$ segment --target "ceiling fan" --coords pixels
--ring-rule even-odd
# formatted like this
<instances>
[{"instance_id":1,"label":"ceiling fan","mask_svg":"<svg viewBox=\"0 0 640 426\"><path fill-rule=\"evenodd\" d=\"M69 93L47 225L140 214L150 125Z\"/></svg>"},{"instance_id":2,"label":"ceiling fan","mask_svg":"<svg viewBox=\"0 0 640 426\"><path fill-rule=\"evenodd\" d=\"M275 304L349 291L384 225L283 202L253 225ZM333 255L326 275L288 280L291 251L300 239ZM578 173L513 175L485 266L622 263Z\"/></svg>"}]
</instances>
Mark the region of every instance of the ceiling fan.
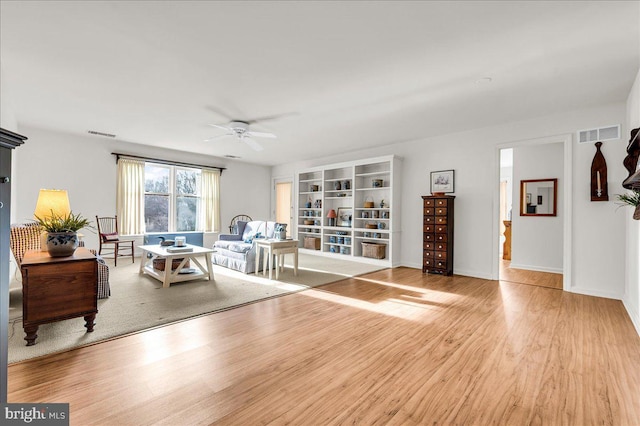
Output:
<instances>
[{"instance_id":1,"label":"ceiling fan","mask_svg":"<svg viewBox=\"0 0 640 426\"><path fill-rule=\"evenodd\" d=\"M257 151L262 151L264 148L259 143L252 139L253 137L260 138L270 138L272 139L277 137L275 134L266 132L258 132L250 130L250 124L259 120L249 120L245 121L239 120L233 120L224 125L214 124L209 124L209 126L222 129L227 131L227 133L206 139L205 142L224 137L235 136L248 145L253 149Z\"/></svg>"}]
</instances>

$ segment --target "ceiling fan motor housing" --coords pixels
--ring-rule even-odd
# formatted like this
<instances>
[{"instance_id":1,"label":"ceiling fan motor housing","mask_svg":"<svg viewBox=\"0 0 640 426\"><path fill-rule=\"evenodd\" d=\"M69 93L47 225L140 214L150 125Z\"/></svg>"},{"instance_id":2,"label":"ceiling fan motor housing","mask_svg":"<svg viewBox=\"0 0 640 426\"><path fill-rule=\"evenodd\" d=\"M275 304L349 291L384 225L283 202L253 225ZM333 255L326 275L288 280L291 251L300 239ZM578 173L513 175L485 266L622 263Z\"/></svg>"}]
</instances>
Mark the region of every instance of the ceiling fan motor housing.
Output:
<instances>
[{"instance_id":1,"label":"ceiling fan motor housing","mask_svg":"<svg viewBox=\"0 0 640 426\"><path fill-rule=\"evenodd\" d=\"M233 121L229 123L229 127L235 132L238 134L244 134L249 128L249 124L245 122L241 121Z\"/></svg>"}]
</instances>

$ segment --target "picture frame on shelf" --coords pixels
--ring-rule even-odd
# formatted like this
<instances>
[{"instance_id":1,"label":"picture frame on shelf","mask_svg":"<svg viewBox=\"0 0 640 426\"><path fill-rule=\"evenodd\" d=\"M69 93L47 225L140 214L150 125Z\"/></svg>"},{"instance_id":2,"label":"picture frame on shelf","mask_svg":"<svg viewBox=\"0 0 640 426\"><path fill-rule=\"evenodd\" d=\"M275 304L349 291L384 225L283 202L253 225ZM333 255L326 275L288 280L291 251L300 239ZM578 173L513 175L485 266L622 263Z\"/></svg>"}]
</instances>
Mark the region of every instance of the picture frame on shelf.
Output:
<instances>
[{"instance_id":1,"label":"picture frame on shelf","mask_svg":"<svg viewBox=\"0 0 640 426\"><path fill-rule=\"evenodd\" d=\"M455 193L455 187L454 185L455 181L455 174L454 170L444 170L438 171L431 172L430 177L430 183L431 193Z\"/></svg>"},{"instance_id":2,"label":"picture frame on shelf","mask_svg":"<svg viewBox=\"0 0 640 426\"><path fill-rule=\"evenodd\" d=\"M353 215L353 208L349 207L339 207L337 210L337 226L346 227L351 227L352 223Z\"/></svg>"}]
</instances>

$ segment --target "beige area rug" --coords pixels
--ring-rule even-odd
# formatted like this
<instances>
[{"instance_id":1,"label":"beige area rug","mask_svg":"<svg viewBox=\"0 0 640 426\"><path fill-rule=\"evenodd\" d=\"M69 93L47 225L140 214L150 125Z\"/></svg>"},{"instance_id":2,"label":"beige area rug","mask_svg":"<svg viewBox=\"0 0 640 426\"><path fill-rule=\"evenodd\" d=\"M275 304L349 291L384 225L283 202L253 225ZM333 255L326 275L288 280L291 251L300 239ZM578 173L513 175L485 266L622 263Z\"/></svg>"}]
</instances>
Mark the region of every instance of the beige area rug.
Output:
<instances>
[{"instance_id":1,"label":"beige area rug","mask_svg":"<svg viewBox=\"0 0 640 426\"><path fill-rule=\"evenodd\" d=\"M111 298L98 300L98 311L94 332L86 334L82 317L39 326L36 345L27 347L22 326L22 294L19 282L14 282L10 291L9 330L9 363L57 352L200 315L225 310L260 300L302 290L381 269L375 265L329 258L301 253L299 257L299 274L295 277L289 262L277 281L252 274L247 275L222 267L214 266L215 282L196 280L173 284L168 288L163 288L160 282L146 275L139 276L139 259L133 264L122 261L116 268L110 263L110 276Z\"/></svg>"}]
</instances>

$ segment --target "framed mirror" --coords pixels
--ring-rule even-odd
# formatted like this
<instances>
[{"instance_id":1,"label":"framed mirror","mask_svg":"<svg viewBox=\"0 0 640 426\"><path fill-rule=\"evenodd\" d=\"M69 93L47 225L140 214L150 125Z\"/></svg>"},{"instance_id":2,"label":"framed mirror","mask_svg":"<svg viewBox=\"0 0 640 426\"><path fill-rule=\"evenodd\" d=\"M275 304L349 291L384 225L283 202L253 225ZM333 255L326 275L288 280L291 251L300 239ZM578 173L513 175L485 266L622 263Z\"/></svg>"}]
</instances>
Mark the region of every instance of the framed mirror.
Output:
<instances>
[{"instance_id":1,"label":"framed mirror","mask_svg":"<svg viewBox=\"0 0 640 426\"><path fill-rule=\"evenodd\" d=\"M520 216L557 216L557 178L552 179L521 180L520 189Z\"/></svg>"}]
</instances>

